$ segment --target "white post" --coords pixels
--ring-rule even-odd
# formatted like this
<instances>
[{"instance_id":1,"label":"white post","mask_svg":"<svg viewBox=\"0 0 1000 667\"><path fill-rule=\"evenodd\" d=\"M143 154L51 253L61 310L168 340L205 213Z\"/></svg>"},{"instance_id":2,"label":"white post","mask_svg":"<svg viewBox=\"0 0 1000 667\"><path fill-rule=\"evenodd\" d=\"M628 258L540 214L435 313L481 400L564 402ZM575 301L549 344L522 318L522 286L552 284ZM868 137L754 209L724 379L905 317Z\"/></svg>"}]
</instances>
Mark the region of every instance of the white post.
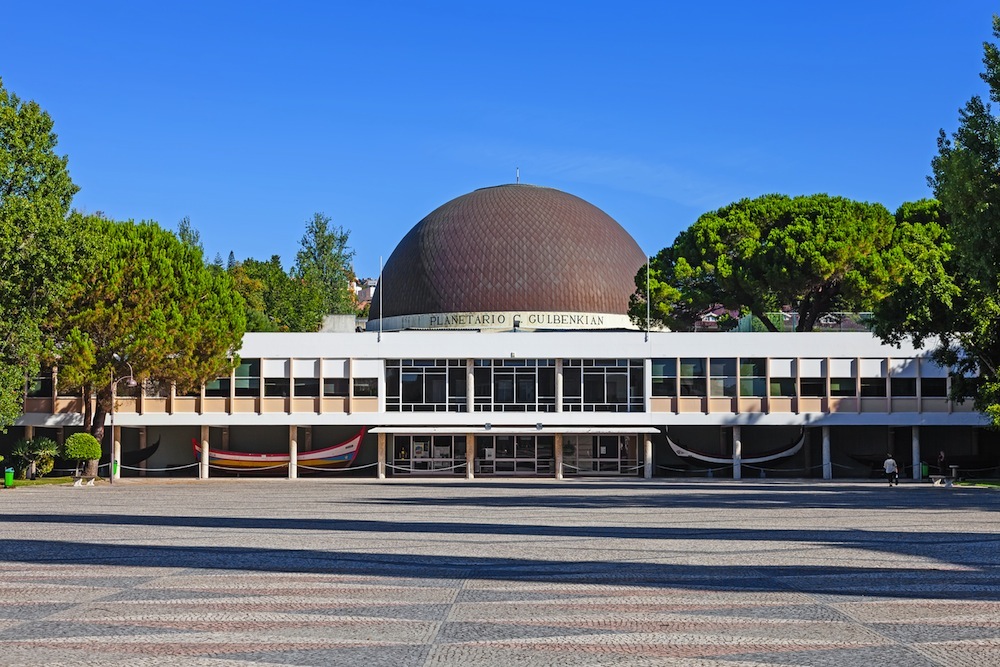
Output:
<instances>
[{"instance_id":1,"label":"white post","mask_svg":"<svg viewBox=\"0 0 1000 667\"><path fill-rule=\"evenodd\" d=\"M475 435L469 432L466 436L466 479L471 480L475 479L474 467L475 461Z\"/></svg>"},{"instance_id":2,"label":"white post","mask_svg":"<svg viewBox=\"0 0 1000 667\"><path fill-rule=\"evenodd\" d=\"M911 427L911 440L913 468L912 473L912 478L915 480L921 480L921 464L920 441L920 427L916 425Z\"/></svg>"},{"instance_id":3,"label":"white post","mask_svg":"<svg viewBox=\"0 0 1000 667\"><path fill-rule=\"evenodd\" d=\"M377 435L377 479L382 480L386 479L386 434L380 431Z\"/></svg>"},{"instance_id":4,"label":"white post","mask_svg":"<svg viewBox=\"0 0 1000 667\"><path fill-rule=\"evenodd\" d=\"M560 480L564 480L563 469L563 458L564 454L563 449L563 434L559 433L554 434L555 474L555 479Z\"/></svg>"},{"instance_id":5,"label":"white post","mask_svg":"<svg viewBox=\"0 0 1000 667\"><path fill-rule=\"evenodd\" d=\"M121 426L112 426L112 442L111 463L110 461L112 479L116 480L120 479L120 466L118 463L121 457L121 443L120 438Z\"/></svg>"},{"instance_id":6,"label":"white post","mask_svg":"<svg viewBox=\"0 0 1000 667\"><path fill-rule=\"evenodd\" d=\"M822 461L823 479L828 480L832 479L831 443L829 426L822 426Z\"/></svg>"},{"instance_id":7,"label":"white post","mask_svg":"<svg viewBox=\"0 0 1000 667\"><path fill-rule=\"evenodd\" d=\"M741 430L741 426L737 425L733 427L733 480L740 480L742 475L741 466L742 453Z\"/></svg>"},{"instance_id":8,"label":"white post","mask_svg":"<svg viewBox=\"0 0 1000 667\"><path fill-rule=\"evenodd\" d=\"M644 436L643 448L644 447L643 455L644 465L644 479L651 479L653 476L653 452L651 435L647 433Z\"/></svg>"},{"instance_id":9,"label":"white post","mask_svg":"<svg viewBox=\"0 0 1000 667\"><path fill-rule=\"evenodd\" d=\"M288 435L289 456L288 473L288 479L293 480L297 479L298 436L298 427L295 425L290 425Z\"/></svg>"},{"instance_id":10,"label":"white post","mask_svg":"<svg viewBox=\"0 0 1000 667\"><path fill-rule=\"evenodd\" d=\"M206 424L200 427L201 453L201 457L199 469L199 479L209 479L209 428Z\"/></svg>"}]
</instances>

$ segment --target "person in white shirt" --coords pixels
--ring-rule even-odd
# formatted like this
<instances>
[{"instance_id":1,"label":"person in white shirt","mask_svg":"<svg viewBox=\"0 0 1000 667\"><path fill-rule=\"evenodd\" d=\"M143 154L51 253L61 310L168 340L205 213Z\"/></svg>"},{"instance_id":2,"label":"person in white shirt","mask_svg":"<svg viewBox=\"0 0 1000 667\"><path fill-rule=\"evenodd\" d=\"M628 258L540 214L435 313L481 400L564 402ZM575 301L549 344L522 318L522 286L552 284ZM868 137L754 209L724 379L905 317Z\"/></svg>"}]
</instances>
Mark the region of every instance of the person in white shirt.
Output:
<instances>
[{"instance_id":1,"label":"person in white shirt","mask_svg":"<svg viewBox=\"0 0 1000 667\"><path fill-rule=\"evenodd\" d=\"M890 487L895 483L898 487L898 466L890 452L883 464L885 473Z\"/></svg>"}]
</instances>

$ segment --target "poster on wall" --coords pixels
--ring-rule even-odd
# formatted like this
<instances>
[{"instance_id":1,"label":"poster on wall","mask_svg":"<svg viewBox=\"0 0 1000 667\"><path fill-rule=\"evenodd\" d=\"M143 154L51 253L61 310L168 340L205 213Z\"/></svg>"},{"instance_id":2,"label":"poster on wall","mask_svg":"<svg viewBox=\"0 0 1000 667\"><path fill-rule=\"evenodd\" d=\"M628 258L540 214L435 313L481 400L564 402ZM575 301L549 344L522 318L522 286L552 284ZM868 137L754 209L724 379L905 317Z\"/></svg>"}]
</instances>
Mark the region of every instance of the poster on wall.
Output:
<instances>
[{"instance_id":1,"label":"poster on wall","mask_svg":"<svg viewBox=\"0 0 1000 667\"><path fill-rule=\"evenodd\" d=\"M427 452L425 443L419 442L413 442L413 454L414 458L426 458Z\"/></svg>"}]
</instances>

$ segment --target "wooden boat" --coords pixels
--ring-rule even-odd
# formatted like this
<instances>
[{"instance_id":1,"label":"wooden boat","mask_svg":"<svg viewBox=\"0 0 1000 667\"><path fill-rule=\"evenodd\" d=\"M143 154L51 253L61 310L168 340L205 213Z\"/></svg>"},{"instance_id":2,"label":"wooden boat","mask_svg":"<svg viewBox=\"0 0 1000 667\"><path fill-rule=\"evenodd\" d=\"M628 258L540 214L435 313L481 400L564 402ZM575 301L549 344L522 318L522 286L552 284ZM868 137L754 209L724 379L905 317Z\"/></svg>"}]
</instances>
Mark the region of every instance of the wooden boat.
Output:
<instances>
[{"instance_id":1,"label":"wooden boat","mask_svg":"<svg viewBox=\"0 0 1000 667\"><path fill-rule=\"evenodd\" d=\"M358 434L343 442L329 447L297 453L297 462L299 466L331 469L349 467L356 457L367 428L362 428ZM225 468L234 468L251 470L256 469L261 470L287 467L290 461L290 453L259 453L241 452L209 448L209 464ZM197 438L192 439L193 450L196 460L201 459L201 447Z\"/></svg>"}]
</instances>

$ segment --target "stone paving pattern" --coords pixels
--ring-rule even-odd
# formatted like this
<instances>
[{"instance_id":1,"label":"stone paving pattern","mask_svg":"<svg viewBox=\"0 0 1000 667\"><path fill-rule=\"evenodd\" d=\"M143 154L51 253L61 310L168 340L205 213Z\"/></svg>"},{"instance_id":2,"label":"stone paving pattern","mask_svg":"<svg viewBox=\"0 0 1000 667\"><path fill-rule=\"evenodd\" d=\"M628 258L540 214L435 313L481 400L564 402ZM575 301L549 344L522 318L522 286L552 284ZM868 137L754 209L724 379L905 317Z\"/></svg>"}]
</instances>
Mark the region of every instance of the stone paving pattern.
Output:
<instances>
[{"instance_id":1,"label":"stone paving pattern","mask_svg":"<svg viewBox=\"0 0 1000 667\"><path fill-rule=\"evenodd\" d=\"M994 667L1000 663L1000 493L990 489L944 488L914 482L891 488L875 483L491 480L479 481L244 480L132 481L93 487L25 487L0 491L0 665L351 665L355 667L448 665L721 666L945 665Z\"/></svg>"}]
</instances>

